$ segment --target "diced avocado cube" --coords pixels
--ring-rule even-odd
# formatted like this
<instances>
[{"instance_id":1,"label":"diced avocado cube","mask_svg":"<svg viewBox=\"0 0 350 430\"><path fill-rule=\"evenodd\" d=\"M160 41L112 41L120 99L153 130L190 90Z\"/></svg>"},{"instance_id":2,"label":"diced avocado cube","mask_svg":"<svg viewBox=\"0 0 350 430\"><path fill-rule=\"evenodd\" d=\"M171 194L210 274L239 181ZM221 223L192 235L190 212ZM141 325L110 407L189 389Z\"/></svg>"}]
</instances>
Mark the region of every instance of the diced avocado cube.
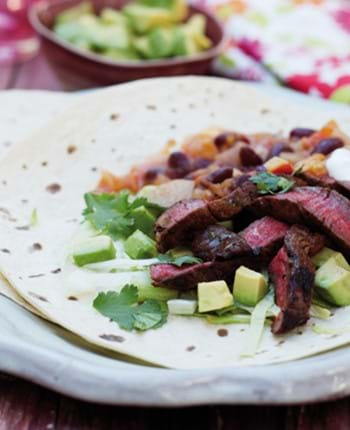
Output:
<instances>
[{"instance_id":1,"label":"diced avocado cube","mask_svg":"<svg viewBox=\"0 0 350 430\"><path fill-rule=\"evenodd\" d=\"M200 313L221 309L233 305L233 297L225 281L221 280L219 281L207 282L203 282L198 284L198 309Z\"/></svg>"},{"instance_id":2,"label":"diced avocado cube","mask_svg":"<svg viewBox=\"0 0 350 430\"><path fill-rule=\"evenodd\" d=\"M121 25L127 27L129 24L128 20L123 13L114 9L108 8L104 8L101 12L100 17L101 23L108 25Z\"/></svg>"},{"instance_id":3,"label":"diced avocado cube","mask_svg":"<svg viewBox=\"0 0 350 430\"><path fill-rule=\"evenodd\" d=\"M150 54L151 58L163 58L168 57L172 54L174 42L174 33L172 29L156 28L151 30L148 36L149 42Z\"/></svg>"},{"instance_id":4,"label":"diced avocado cube","mask_svg":"<svg viewBox=\"0 0 350 430\"><path fill-rule=\"evenodd\" d=\"M315 255L312 259L317 268L321 267L323 264L327 262L330 258L334 258L337 264L341 267L347 270L350 270L350 266L342 254L327 247L324 247L320 252Z\"/></svg>"},{"instance_id":5,"label":"diced avocado cube","mask_svg":"<svg viewBox=\"0 0 350 430\"><path fill-rule=\"evenodd\" d=\"M127 28L123 26L110 26L104 25L100 23L96 23L91 29L90 34L90 42L93 48L96 50L102 51L114 49L128 49L130 45L130 38L129 33Z\"/></svg>"},{"instance_id":6,"label":"diced avocado cube","mask_svg":"<svg viewBox=\"0 0 350 430\"><path fill-rule=\"evenodd\" d=\"M175 315L193 315L195 312L197 308L197 301L195 300L173 299L167 301L167 303L168 309L170 314Z\"/></svg>"},{"instance_id":7,"label":"diced avocado cube","mask_svg":"<svg viewBox=\"0 0 350 430\"><path fill-rule=\"evenodd\" d=\"M153 232L154 224L156 220L156 218L145 206L141 206L131 211L131 215L135 222L136 229L140 230L144 233L151 237L153 237Z\"/></svg>"},{"instance_id":8,"label":"diced avocado cube","mask_svg":"<svg viewBox=\"0 0 350 430\"><path fill-rule=\"evenodd\" d=\"M340 306L345 306L350 305L350 271L343 268L337 263L336 258L333 257L329 259L316 271L315 282L317 288L317 292L326 300L333 304Z\"/></svg>"},{"instance_id":9,"label":"diced avocado cube","mask_svg":"<svg viewBox=\"0 0 350 430\"><path fill-rule=\"evenodd\" d=\"M152 258L157 255L156 243L149 237L139 230L137 230L125 241L124 248L125 246L125 251L130 258L135 259Z\"/></svg>"},{"instance_id":10,"label":"diced avocado cube","mask_svg":"<svg viewBox=\"0 0 350 430\"><path fill-rule=\"evenodd\" d=\"M74 21L76 20L83 15L92 15L94 12L92 3L87 1L83 1L76 6L70 8L64 11L57 15L56 20L57 23L64 23Z\"/></svg>"},{"instance_id":11,"label":"diced avocado cube","mask_svg":"<svg viewBox=\"0 0 350 430\"><path fill-rule=\"evenodd\" d=\"M250 269L244 266L240 266L237 270L235 274L234 284L233 289L234 298L239 302L244 305L249 306L255 306L266 294L268 290L268 285L264 276L260 273Z\"/></svg>"},{"instance_id":12,"label":"diced avocado cube","mask_svg":"<svg viewBox=\"0 0 350 430\"><path fill-rule=\"evenodd\" d=\"M87 264L100 262L109 260L114 259L116 255L116 251L113 242L111 238L103 235L104 236L97 236L89 239L76 245L75 249L73 251L72 255L74 263L79 267L83 266Z\"/></svg>"},{"instance_id":13,"label":"diced avocado cube","mask_svg":"<svg viewBox=\"0 0 350 430\"><path fill-rule=\"evenodd\" d=\"M167 9L161 8L153 8L133 3L132 3L123 8L123 12L128 18L131 26L137 33L142 34L146 33L153 28L161 26L167 26L173 22L172 11Z\"/></svg>"},{"instance_id":14,"label":"diced avocado cube","mask_svg":"<svg viewBox=\"0 0 350 430\"><path fill-rule=\"evenodd\" d=\"M179 56L185 56L194 54L199 52L197 45L191 36L185 30L184 26L180 26L174 29L174 45L173 49L174 55Z\"/></svg>"},{"instance_id":15,"label":"diced avocado cube","mask_svg":"<svg viewBox=\"0 0 350 430\"><path fill-rule=\"evenodd\" d=\"M149 58L151 57L151 53L149 44L149 40L147 36L143 36L141 37L137 37L133 38L132 45L133 43L133 48L144 58Z\"/></svg>"}]
</instances>

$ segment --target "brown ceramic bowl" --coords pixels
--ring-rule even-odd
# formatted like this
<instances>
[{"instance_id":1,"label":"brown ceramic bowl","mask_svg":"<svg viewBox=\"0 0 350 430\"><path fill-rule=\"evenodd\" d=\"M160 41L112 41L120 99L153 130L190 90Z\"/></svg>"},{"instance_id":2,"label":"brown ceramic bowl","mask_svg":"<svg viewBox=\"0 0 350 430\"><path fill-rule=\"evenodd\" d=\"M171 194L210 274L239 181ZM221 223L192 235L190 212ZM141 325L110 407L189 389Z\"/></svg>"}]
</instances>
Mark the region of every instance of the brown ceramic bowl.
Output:
<instances>
[{"instance_id":1,"label":"brown ceramic bowl","mask_svg":"<svg viewBox=\"0 0 350 430\"><path fill-rule=\"evenodd\" d=\"M37 3L30 9L29 16L32 25L41 38L42 48L57 74L64 82L68 88L87 88L95 86L107 85L131 80L161 76L170 76L190 74L206 74L212 61L221 51L224 37L223 30L218 21L211 15L194 7L190 7L189 15L200 12L207 17L207 35L213 42L213 47L194 56L155 60L147 60L139 62L112 60L96 54L80 50L73 45L61 39L51 30L56 16L64 10L78 4L81 0L44 0ZM92 0L96 12L107 6L117 9L121 8L126 2L125 0Z\"/></svg>"}]
</instances>

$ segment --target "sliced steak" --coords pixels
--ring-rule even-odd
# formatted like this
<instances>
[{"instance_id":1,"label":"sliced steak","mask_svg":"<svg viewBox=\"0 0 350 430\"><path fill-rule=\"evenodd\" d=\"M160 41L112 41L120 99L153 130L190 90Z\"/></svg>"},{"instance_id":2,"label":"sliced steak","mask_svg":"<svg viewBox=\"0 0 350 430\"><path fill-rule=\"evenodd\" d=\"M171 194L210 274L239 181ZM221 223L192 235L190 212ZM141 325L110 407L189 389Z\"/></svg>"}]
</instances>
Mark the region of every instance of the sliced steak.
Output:
<instances>
[{"instance_id":1,"label":"sliced steak","mask_svg":"<svg viewBox=\"0 0 350 430\"><path fill-rule=\"evenodd\" d=\"M251 249L244 238L221 225L213 225L208 227L204 230L196 233L191 246L194 255L206 261L227 260L231 260L237 257L251 254Z\"/></svg>"},{"instance_id":2,"label":"sliced steak","mask_svg":"<svg viewBox=\"0 0 350 430\"><path fill-rule=\"evenodd\" d=\"M206 226L217 222L208 209L207 202L199 199L194 199L190 200L183 200L178 202L163 213L157 220L155 226L155 237L159 251L164 252L179 245L182 245L191 240L191 233Z\"/></svg>"},{"instance_id":3,"label":"sliced steak","mask_svg":"<svg viewBox=\"0 0 350 430\"><path fill-rule=\"evenodd\" d=\"M208 205L210 211L214 217L218 220L228 220L236 215L245 208L251 205L258 196L257 188L255 184L254 184L248 180L246 180L225 197L215 200L209 202Z\"/></svg>"},{"instance_id":4,"label":"sliced steak","mask_svg":"<svg viewBox=\"0 0 350 430\"><path fill-rule=\"evenodd\" d=\"M318 187L300 187L284 194L260 197L254 203L251 208L260 214L269 214L276 218L289 223L305 223L311 227L315 227L330 236L349 258L350 256L350 201L336 191Z\"/></svg>"},{"instance_id":5,"label":"sliced steak","mask_svg":"<svg viewBox=\"0 0 350 430\"><path fill-rule=\"evenodd\" d=\"M224 280L231 284L233 281L236 269L243 264L248 267L255 268L254 263L251 258L238 258L233 261L213 261L189 265L184 265L180 267L170 264L159 264L151 266L150 272L153 286L155 286L172 288L182 290L187 290L195 288L199 282L209 282L219 280Z\"/></svg>"},{"instance_id":6,"label":"sliced steak","mask_svg":"<svg viewBox=\"0 0 350 430\"><path fill-rule=\"evenodd\" d=\"M309 173L304 173L299 176L309 185L314 186L319 186L319 187L332 189L338 192L346 197L350 200L350 182L346 181L338 181L328 175L316 176Z\"/></svg>"},{"instance_id":7,"label":"sliced steak","mask_svg":"<svg viewBox=\"0 0 350 430\"><path fill-rule=\"evenodd\" d=\"M315 267L310 257L319 251L324 245L324 240L322 236L312 233L305 227L295 225L290 228L285 237L284 245L272 261L269 267L269 274L274 284L276 304L282 309L273 324L272 329L273 334L281 334L293 329L305 323L308 319L313 293L314 285Z\"/></svg>"},{"instance_id":8,"label":"sliced steak","mask_svg":"<svg viewBox=\"0 0 350 430\"><path fill-rule=\"evenodd\" d=\"M259 258L261 264L267 264L275 254L280 247L282 246L284 238L289 228L288 225L273 218L267 216L255 221L244 230L240 234L252 250L254 255Z\"/></svg>"}]
</instances>

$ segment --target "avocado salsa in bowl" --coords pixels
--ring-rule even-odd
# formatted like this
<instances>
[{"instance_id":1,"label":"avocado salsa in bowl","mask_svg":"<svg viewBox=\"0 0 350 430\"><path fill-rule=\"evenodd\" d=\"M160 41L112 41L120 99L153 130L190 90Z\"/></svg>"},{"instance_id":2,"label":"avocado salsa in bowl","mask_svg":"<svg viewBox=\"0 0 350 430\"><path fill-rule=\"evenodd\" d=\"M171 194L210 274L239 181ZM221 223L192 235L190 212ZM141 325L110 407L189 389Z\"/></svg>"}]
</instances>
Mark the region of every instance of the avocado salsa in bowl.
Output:
<instances>
[{"instance_id":1,"label":"avocado salsa in bowl","mask_svg":"<svg viewBox=\"0 0 350 430\"><path fill-rule=\"evenodd\" d=\"M137 0L129 2L121 1L96 0L83 2L75 0L57 0L50 3L43 1L33 6L30 12L31 23L41 37L43 49L56 71L69 87L84 88L94 85L104 85L136 79L158 76L172 76L184 74L202 74L207 72L213 59L220 53L224 39L222 27L214 17L199 9L189 5L183 0Z\"/></svg>"}]
</instances>

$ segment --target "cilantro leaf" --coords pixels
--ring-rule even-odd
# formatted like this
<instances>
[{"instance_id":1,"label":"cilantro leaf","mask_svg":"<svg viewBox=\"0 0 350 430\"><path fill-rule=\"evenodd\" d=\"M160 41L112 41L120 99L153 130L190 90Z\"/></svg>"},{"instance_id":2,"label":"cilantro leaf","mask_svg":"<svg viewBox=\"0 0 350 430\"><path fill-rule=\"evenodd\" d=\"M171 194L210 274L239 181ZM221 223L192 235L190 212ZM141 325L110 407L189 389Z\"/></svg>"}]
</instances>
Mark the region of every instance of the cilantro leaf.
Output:
<instances>
[{"instance_id":1,"label":"cilantro leaf","mask_svg":"<svg viewBox=\"0 0 350 430\"><path fill-rule=\"evenodd\" d=\"M262 172L250 178L250 181L256 184L260 194L279 194L284 193L290 190L294 186L294 182L283 177L275 175L271 173L266 172Z\"/></svg>"},{"instance_id":2,"label":"cilantro leaf","mask_svg":"<svg viewBox=\"0 0 350 430\"><path fill-rule=\"evenodd\" d=\"M132 210L141 206L156 211L158 215L162 212L163 208L155 204L151 203L144 197L139 197L130 203L130 197L128 191L122 191L115 194L99 194L87 193L84 197L86 205L83 215L100 233L107 234L115 240L120 237L126 237L132 234L135 230L135 220L132 215Z\"/></svg>"},{"instance_id":3,"label":"cilantro leaf","mask_svg":"<svg viewBox=\"0 0 350 430\"><path fill-rule=\"evenodd\" d=\"M118 323L119 327L125 330L130 331L134 329L142 331L153 328L158 328L166 322L167 318L167 308L155 300L145 300L142 304L138 304L138 290L136 286L132 285L125 285L119 293L112 291L98 294L93 303L94 308L103 315Z\"/></svg>"},{"instance_id":4,"label":"cilantro leaf","mask_svg":"<svg viewBox=\"0 0 350 430\"><path fill-rule=\"evenodd\" d=\"M201 263L203 260L200 259L191 255L182 255L178 257L171 256L170 254L159 254L157 258L163 263L173 264L174 265L180 267L185 264L190 264Z\"/></svg>"}]
</instances>

